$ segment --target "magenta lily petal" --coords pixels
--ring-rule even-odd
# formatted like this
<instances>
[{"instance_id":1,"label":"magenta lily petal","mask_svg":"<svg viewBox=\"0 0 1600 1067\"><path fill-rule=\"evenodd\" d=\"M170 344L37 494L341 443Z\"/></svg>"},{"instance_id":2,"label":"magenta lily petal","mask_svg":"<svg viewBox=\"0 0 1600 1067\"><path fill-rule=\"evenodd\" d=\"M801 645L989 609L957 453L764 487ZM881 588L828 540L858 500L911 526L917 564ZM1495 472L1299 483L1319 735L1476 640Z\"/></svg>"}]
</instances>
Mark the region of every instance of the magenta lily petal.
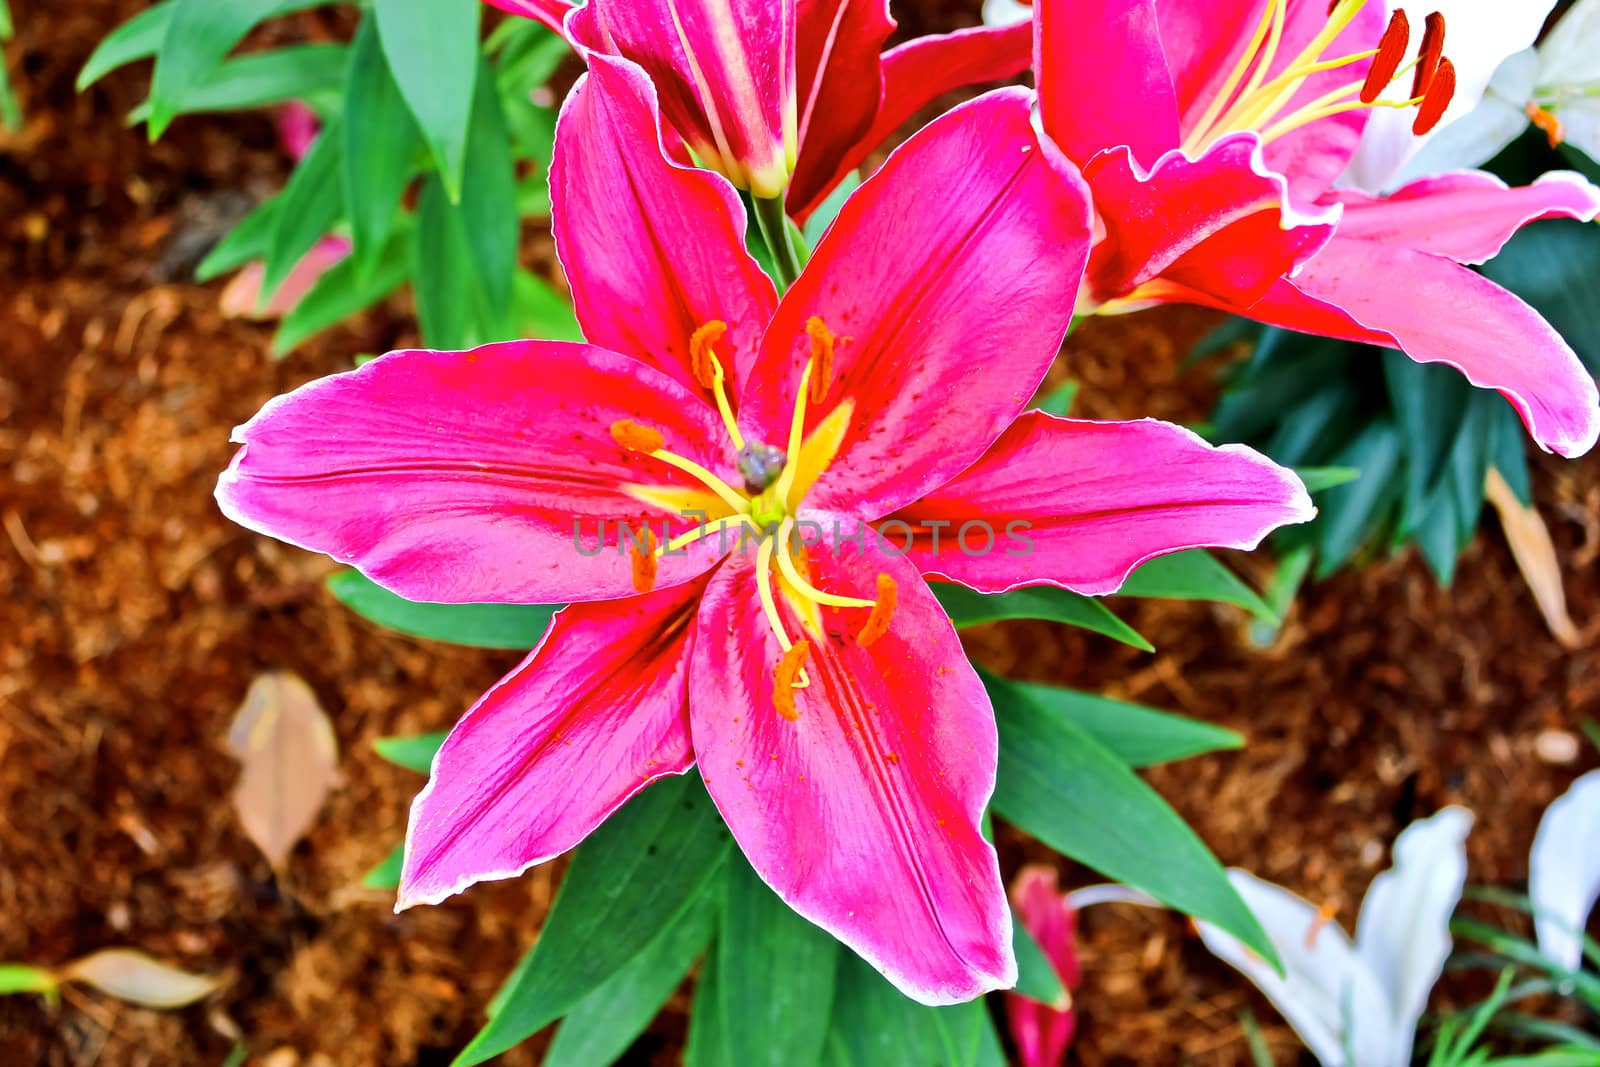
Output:
<instances>
[{"instance_id":1,"label":"magenta lily petal","mask_svg":"<svg viewBox=\"0 0 1600 1067\"><path fill-rule=\"evenodd\" d=\"M1457 172L1418 180L1380 199L1355 189L1337 190L1337 199L1346 206L1338 236L1398 245L1468 264L1483 263L1494 257L1520 228L1536 220L1565 217L1590 222L1600 215L1600 190L1575 172L1551 172L1525 187L1510 187L1493 175L1482 172Z\"/></svg>"},{"instance_id":2,"label":"magenta lily petal","mask_svg":"<svg viewBox=\"0 0 1600 1067\"><path fill-rule=\"evenodd\" d=\"M845 153L833 158L812 150L802 140L799 164L787 204L791 215L803 219L849 173L856 170L901 127L945 93L968 86L1004 81L1028 71L1031 63L1031 23L1002 27L972 27L943 34L918 37L892 48L882 55L882 101L871 128ZM814 173L822 173L833 167L822 182L810 177Z\"/></svg>"},{"instance_id":3,"label":"magenta lily petal","mask_svg":"<svg viewBox=\"0 0 1600 1067\"><path fill-rule=\"evenodd\" d=\"M800 0L796 3L798 114L798 158L786 201L791 212L823 199L837 182L838 165L855 151L872 129L884 99L882 48L896 24L889 13L887 0Z\"/></svg>"},{"instance_id":4,"label":"magenta lily petal","mask_svg":"<svg viewBox=\"0 0 1600 1067\"><path fill-rule=\"evenodd\" d=\"M429 602L559 603L633 594L631 554L619 543L618 522L676 533L694 526L674 507L644 502L629 486L698 490L700 484L657 460L624 451L609 435L612 423L630 419L661 430L670 447L732 480L721 443L726 435L714 410L666 376L624 356L586 345L530 341L491 345L469 352L394 352L354 371L323 378L273 400L233 435L242 446L216 488L223 513L246 527L356 566L376 582L409 599ZM661 588L683 583L708 568L714 557L703 551L663 557L656 581Z\"/></svg>"},{"instance_id":5,"label":"magenta lily petal","mask_svg":"<svg viewBox=\"0 0 1600 1067\"><path fill-rule=\"evenodd\" d=\"M565 0L487 0L491 5L509 13L537 20L558 33L563 32L563 20L573 6Z\"/></svg>"},{"instance_id":6,"label":"magenta lily petal","mask_svg":"<svg viewBox=\"0 0 1600 1067\"><path fill-rule=\"evenodd\" d=\"M733 188L716 175L670 163L663 145L656 91L638 65L594 52L589 58L590 71L573 90L562 109L551 172L554 237L571 286L578 318L587 340L659 367L693 390L711 396L696 382L690 359L690 337L707 322L723 321L729 329L715 348L735 382L742 380L754 358L764 329L778 302L773 284L745 250L745 211Z\"/></svg>"},{"instance_id":7,"label":"magenta lily petal","mask_svg":"<svg viewBox=\"0 0 1600 1067\"><path fill-rule=\"evenodd\" d=\"M1197 289L1228 303L1251 304L1323 246L1332 235L1339 216L1338 207L1305 214L1292 207L1285 178L1267 167L1257 135L1243 133L1224 138L1195 160L1176 150L1161 156L1146 173L1124 148L1103 153L1085 168L1105 237L1092 252L1088 276L1088 299L1097 304L1121 298L1158 277Z\"/></svg>"},{"instance_id":8,"label":"magenta lily petal","mask_svg":"<svg viewBox=\"0 0 1600 1067\"><path fill-rule=\"evenodd\" d=\"M1446 258L1391 244L1335 237L1291 282L1285 281L1243 314L1292 329L1398 347L1420 363L1443 363L1459 370L1476 386L1497 389L1514 406L1541 447L1570 458L1590 451L1600 433L1600 398L1594 381L1568 344L1533 308L1481 275Z\"/></svg>"},{"instance_id":9,"label":"magenta lily petal","mask_svg":"<svg viewBox=\"0 0 1600 1067\"><path fill-rule=\"evenodd\" d=\"M695 616L704 581L622 601L572 606L558 612L539 647L477 702L451 732L435 758L429 783L413 802L396 910L436 903L478 882L512 877L575 846L629 798L655 779L685 772L694 764L688 726L688 678Z\"/></svg>"},{"instance_id":10,"label":"magenta lily petal","mask_svg":"<svg viewBox=\"0 0 1600 1067\"><path fill-rule=\"evenodd\" d=\"M1076 952L1077 914L1068 896L1060 891L1055 869L1032 863L1021 870L1013 881L1010 896L1018 917L1051 962L1066 993L1065 1004L1047 1005L1013 993L1005 996L1005 1009L1011 1035L1016 1045L1022 1067L1061 1067L1075 1033L1077 1020L1070 996L1081 980L1081 963Z\"/></svg>"},{"instance_id":11,"label":"magenta lily petal","mask_svg":"<svg viewBox=\"0 0 1600 1067\"><path fill-rule=\"evenodd\" d=\"M871 518L916 498L973 463L1025 405L1054 358L1071 319L1071 295L1082 275L1089 224L1086 192L1076 170L1032 133L1029 92L1006 88L987 94L940 117L904 145L852 196L779 306L739 413L747 438L780 444L787 439L794 397L812 348L805 327L814 316L838 337L828 392L808 409L808 433L843 403L854 405L839 453L808 498L810 506Z\"/></svg>"},{"instance_id":12,"label":"magenta lily petal","mask_svg":"<svg viewBox=\"0 0 1600 1067\"><path fill-rule=\"evenodd\" d=\"M572 38L585 48L621 56L642 65L660 93L663 109L696 156L738 185L766 198L781 197L790 177L796 151L796 112L794 3L769 0L590 0L568 22Z\"/></svg>"},{"instance_id":13,"label":"magenta lily petal","mask_svg":"<svg viewBox=\"0 0 1600 1067\"><path fill-rule=\"evenodd\" d=\"M1196 547L1252 548L1278 526L1309 521L1316 511L1295 474L1243 445L1211 446L1186 429L1160 421L1104 422L1063 419L1034 411L1020 418L985 457L956 480L894 515L914 529L908 558L926 575L956 581L987 594L1033 584L1052 584L1092 596L1115 592L1135 568L1155 556Z\"/></svg>"},{"instance_id":14,"label":"magenta lily petal","mask_svg":"<svg viewBox=\"0 0 1600 1067\"><path fill-rule=\"evenodd\" d=\"M1181 140L1176 89L1163 47L1158 0L1035 0L1036 61L1041 117L1045 131L1070 159L1084 165L1102 150L1126 145L1137 160L1152 160L1179 146Z\"/></svg>"},{"instance_id":15,"label":"magenta lily petal","mask_svg":"<svg viewBox=\"0 0 1600 1067\"><path fill-rule=\"evenodd\" d=\"M776 707L774 670L782 651L758 601L749 563L737 558L714 574L703 603L691 677L691 731L706 787L758 875L803 916L832 933L886 975L903 993L925 1004L951 1004L1015 983L1011 922L994 850L981 834L980 820L994 785L998 740L990 702L947 617L915 571L892 556L818 545L809 552L813 581L836 593L875 598L880 572L896 582L899 600L886 634L865 648L848 636L861 628L866 611L822 609L823 638L810 637L809 688L793 689L793 720ZM785 611L790 633L801 633L799 619Z\"/></svg>"}]
</instances>

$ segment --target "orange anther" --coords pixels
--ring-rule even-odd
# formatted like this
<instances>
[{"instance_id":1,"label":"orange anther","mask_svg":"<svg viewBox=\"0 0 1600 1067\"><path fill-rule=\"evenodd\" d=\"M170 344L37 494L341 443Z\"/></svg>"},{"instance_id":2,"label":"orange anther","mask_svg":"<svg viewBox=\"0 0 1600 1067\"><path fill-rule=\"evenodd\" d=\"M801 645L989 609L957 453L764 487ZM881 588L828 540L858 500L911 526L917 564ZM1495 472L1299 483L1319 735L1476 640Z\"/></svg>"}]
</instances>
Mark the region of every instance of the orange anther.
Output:
<instances>
[{"instance_id":1,"label":"orange anther","mask_svg":"<svg viewBox=\"0 0 1600 1067\"><path fill-rule=\"evenodd\" d=\"M690 341L690 359L692 372L697 382L703 387L709 389L714 387L716 361L714 347L727 333L728 325L722 320L711 320L695 330Z\"/></svg>"},{"instance_id":2,"label":"orange anther","mask_svg":"<svg viewBox=\"0 0 1600 1067\"><path fill-rule=\"evenodd\" d=\"M1415 69L1411 93L1411 97L1422 97L1429 92L1442 60L1445 36L1445 20L1440 12L1434 11L1427 16L1417 64Z\"/></svg>"},{"instance_id":3,"label":"orange anther","mask_svg":"<svg viewBox=\"0 0 1600 1067\"><path fill-rule=\"evenodd\" d=\"M868 647L887 633L897 605L897 584L888 574L878 574L877 579L877 599L866 621L856 635L856 643L862 647Z\"/></svg>"},{"instance_id":4,"label":"orange anther","mask_svg":"<svg viewBox=\"0 0 1600 1067\"><path fill-rule=\"evenodd\" d=\"M1411 32L1409 22L1404 10L1396 9L1378 47L1378 54L1374 59L1361 89L1360 100L1368 104L1374 103L1395 77L1409 46Z\"/></svg>"},{"instance_id":5,"label":"orange anther","mask_svg":"<svg viewBox=\"0 0 1600 1067\"><path fill-rule=\"evenodd\" d=\"M1317 940L1322 930L1333 921L1337 914L1337 907L1329 903L1325 903L1320 908L1307 929L1304 942L1306 951L1311 952L1315 950Z\"/></svg>"},{"instance_id":6,"label":"orange anther","mask_svg":"<svg viewBox=\"0 0 1600 1067\"><path fill-rule=\"evenodd\" d=\"M632 583L637 593L646 594L653 591L657 577L659 561L655 551L657 542L653 532L647 525L643 531L642 543L638 540L633 540L630 534L625 532L623 536L629 536L631 543Z\"/></svg>"},{"instance_id":7,"label":"orange anther","mask_svg":"<svg viewBox=\"0 0 1600 1067\"><path fill-rule=\"evenodd\" d=\"M809 642L803 640L796 643L783 654L776 667L774 675L774 705L779 714L791 722L799 718L794 692L797 681L809 654Z\"/></svg>"},{"instance_id":8,"label":"orange anther","mask_svg":"<svg viewBox=\"0 0 1600 1067\"><path fill-rule=\"evenodd\" d=\"M617 444L628 451L650 453L661 449L664 444L664 437L660 431L625 418L610 425L610 434Z\"/></svg>"},{"instance_id":9,"label":"orange anther","mask_svg":"<svg viewBox=\"0 0 1600 1067\"><path fill-rule=\"evenodd\" d=\"M836 338L821 318L812 315L805 324L811 345L812 374L810 379L808 400L813 403L820 403L832 386Z\"/></svg>"},{"instance_id":10,"label":"orange anther","mask_svg":"<svg viewBox=\"0 0 1600 1067\"><path fill-rule=\"evenodd\" d=\"M1413 133L1418 136L1425 135L1436 127L1450 104L1455 92L1457 80L1453 63L1447 58L1441 60L1418 110L1413 126Z\"/></svg>"},{"instance_id":11,"label":"orange anther","mask_svg":"<svg viewBox=\"0 0 1600 1067\"><path fill-rule=\"evenodd\" d=\"M1557 148L1567 139L1564 125L1556 115L1536 103L1530 102L1526 107L1526 113L1532 124L1546 134L1551 149Z\"/></svg>"}]
</instances>

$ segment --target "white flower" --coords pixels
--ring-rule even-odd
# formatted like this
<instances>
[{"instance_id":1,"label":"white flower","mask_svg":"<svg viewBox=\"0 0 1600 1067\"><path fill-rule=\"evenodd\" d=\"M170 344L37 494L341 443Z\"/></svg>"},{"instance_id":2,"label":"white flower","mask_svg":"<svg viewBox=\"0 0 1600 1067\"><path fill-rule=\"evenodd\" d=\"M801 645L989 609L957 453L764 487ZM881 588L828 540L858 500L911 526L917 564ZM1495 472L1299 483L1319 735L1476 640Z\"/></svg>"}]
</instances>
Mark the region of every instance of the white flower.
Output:
<instances>
[{"instance_id":1,"label":"white flower","mask_svg":"<svg viewBox=\"0 0 1600 1067\"><path fill-rule=\"evenodd\" d=\"M1238 869L1230 871L1230 879L1262 925L1284 965L1282 975L1230 935L1207 923L1198 924L1207 948L1249 978L1272 1001L1324 1067L1408 1067L1416 1027L1452 946L1448 922L1462 894L1466 873L1465 841L1474 817L1463 808L1450 807L1405 829L1394 845L1394 866L1374 879L1361 908L1355 940L1304 898Z\"/></svg>"},{"instance_id":2,"label":"white flower","mask_svg":"<svg viewBox=\"0 0 1600 1067\"><path fill-rule=\"evenodd\" d=\"M1593 771L1579 778L1570 789L1547 809L1538 827L1530 855L1529 894L1535 914L1536 939L1541 952L1568 971L1577 971L1582 963L1582 931L1600 893L1600 771Z\"/></svg>"},{"instance_id":3,"label":"white flower","mask_svg":"<svg viewBox=\"0 0 1600 1067\"><path fill-rule=\"evenodd\" d=\"M984 0L982 14L984 24L993 27L1008 26L1028 21L1032 18L1033 11L1031 0L1024 2L1020 0Z\"/></svg>"}]
</instances>

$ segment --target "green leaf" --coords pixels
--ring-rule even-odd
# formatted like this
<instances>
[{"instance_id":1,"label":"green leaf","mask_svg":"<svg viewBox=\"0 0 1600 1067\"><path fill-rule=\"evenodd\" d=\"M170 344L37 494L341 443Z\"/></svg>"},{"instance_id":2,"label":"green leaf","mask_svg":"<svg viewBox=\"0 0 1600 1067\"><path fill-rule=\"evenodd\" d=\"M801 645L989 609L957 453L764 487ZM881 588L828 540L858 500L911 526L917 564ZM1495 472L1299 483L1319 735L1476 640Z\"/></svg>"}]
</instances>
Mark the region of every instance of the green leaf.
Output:
<instances>
[{"instance_id":1,"label":"green leaf","mask_svg":"<svg viewBox=\"0 0 1600 1067\"><path fill-rule=\"evenodd\" d=\"M728 861L727 891L717 943L718 1000L724 1033L722 1044L732 1062L742 1067L769 1064L773 1067L803 1067L820 1063L832 1004L840 945L830 934L801 917L760 880L743 856L736 853Z\"/></svg>"},{"instance_id":2,"label":"green leaf","mask_svg":"<svg viewBox=\"0 0 1600 1067\"><path fill-rule=\"evenodd\" d=\"M351 610L380 625L411 636L476 647L528 650L539 643L557 607L529 605L446 605L412 602L387 591L353 569L330 576L327 582L329 590Z\"/></svg>"},{"instance_id":3,"label":"green leaf","mask_svg":"<svg viewBox=\"0 0 1600 1067\"><path fill-rule=\"evenodd\" d=\"M1490 426L1488 432L1491 439L1489 454L1491 465L1497 469L1524 506L1532 506L1532 484L1526 457L1527 441L1526 433L1520 418L1508 404L1498 404L1489 418Z\"/></svg>"},{"instance_id":4,"label":"green leaf","mask_svg":"<svg viewBox=\"0 0 1600 1067\"><path fill-rule=\"evenodd\" d=\"M862 182L858 171L848 172L836 188L820 203L807 219L802 232L808 246L815 248L842 209L844 204Z\"/></svg>"},{"instance_id":5,"label":"green leaf","mask_svg":"<svg viewBox=\"0 0 1600 1067\"><path fill-rule=\"evenodd\" d=\"M552 340L583 341L584 337L576 319L572 304L543 279L525 270L519 270L514 277L510 313L511 326L518 336Z\"/></svg>"},{"instance_id":6,"label":"green leaf","mask_svg":"<svg viewBox=\"0 0 1600 1067\"><path fill-rule=\"evenodd\" d=\"M386 240L397 215L402 194L413 173L413 159L421 142L420 134L388 66L379 38L376 21L371 16L362 21L351 47L351 60L344 100L344 137L343 178L354 247L354 273L357 278L369 277L375 265L388 259Z\"/></svg>"},{"instance_id":7,"label":"green leaf","mask_svg":"<svg viewBox=\"0 0 1600 1067\"><path fill-rule=\"evenodd\" d=\"M1046 586L1030 587L996 595L979 594L960 585L939 583L932 586L935 594L957 627L964 628L986 623L1015 619L1040 619L1073 625L1107 636L1147 652L1154 651L1154 647L1135 631L1111 612L1102 602L1061 589Z\"/></svg>"},{"instance_id":8,"label":"green leaf","mask_svg":"<svg viewBox=\"0 0 1600 1067\"><path fill-rule=\"evenodd\" d=\"M304 44L245 55L221 64L207 77L189 88L179 103L178 113L224 112L269 106L332 91L344 83L349 54L346 46L334 44ZM129 114L129 125L148 121L153 110L147 101Z\"/></svg>"},{"instance_id":9,"label":"green leaf","mask_svg":"<svg viewBox=\"0 0 1600 1067\"><path fill-rule=\"evenodd\" d=\"M499 321L505 316L517 262L517 247L520 234L515 170L506 125L492 73L485 65L477 80L466 159L466 168L459 200L459 210L485 303L492 320Z\"/></svg>"},{"instance_id":10,"label":"green leaf","mask_svg":"<svg viewBox=\"0 0 1600 1067\"><path fill-rule=\"evenodd\" d=\"M1036 396L1032 407L1038 410L1062 418L1068 417L1079 390L1079 381L1070 380L1055 389L1043 390Z\"/></svg>"},{"instance_id":11,"label":"green leaf","mask_svg":"<svg viewBox=\"0 0 1600 1067\"><path fill-rule=\"evenodd\" d=\"M852 952L840 952L832 1021L828 1031L825 1062L831 1067L1005 1067L1006 1061L982 999L940 1008L926 1007L908 999Z\"/></svg>"},{"instance_id":12,"label":"green leaf","mask_svg":"<svg viewBox=\"0 0 1600 1067\"><path fill-rule=\"evenodd\" d=\"M394 736L375 739L373 745L378 755L387 761L403 768L425 775L430 773L433 759L447 736L447 730L416 735Z\"/></svg>"},{"instance_id":13,"label":"green leaf","mask_svg":"<svg viewBox=\"0 0 1600 1067\"><path fill-rule=\"evenodd\" d=\"M149 136L152 141L157 140L180 111L187 95L210 79L223 58L254 26L286 9L285 0L230 0L222 4L214 0L176 0L159 44L149 99Z\"/></svg>"},{"instance_id":14,"label":"green leaf","mask_svg":"<svg viewBox=\"0 0 1600 1067\"><path fill-rule=\"evenodd\" d=\"M419 322L425 343L430 347L448 350L467 349L487 339L482 324L489 314L481 287L477 283L477 269L459 209L450 202L438 174L433 174L424 182L418 208L418 236L413 288Z\"/></svg>"},{"instance_id":15,"label":"green leaf","mask_svg":"<svg viewBox=\"0 0 1600 1067\"><path fill-rule=\"evenodd\" d=\"M454 1062L457 1067L479 1064L511 1047L569 1011L649 947L653 940L692 906L723 869L731 840L697 775L692 773L652 784L608 820L578 848L537 941L496 998L489 1022Z\"/></svg>"},{"instance_id":16,"label":"green leaf","mask_svg":"<svg viewBox=\"0 0 1600 1067\"><path fill-rule=\"evenodd\" d=\"M1027 930L1020 917L1013 912L1013 944L1018 966L1018 978L1013 993L1062 1010L1070 1001L1055 968L1031 933Z\"/></svg>"},{"instance_id":17,"label":"green leaf","mask_svg":"<svg viewBox=\"0 0 1600 1067\"><path fill-rule=\"evenodd\" d=\"M21 964L0 963L0 995L27 993L52 993L58 986L58 981L55 975L44 969Z\"/></svg>"},{"instance_id":18,"label":"green leaf","mask_svg":"<svg viewBox=\"0 0 1600 1067\"><path fill-rule=\"evenodd\" d=\"M1595 224L1569 220L1550 220L1533 223L1517 233L1494 259L1480 268L1486 276L1518 295L1542 314L1578 354L1593 373L1600 374L1600 303L1594 299L1594 279L1600 276L1600 241L1595 240Z\"/></svg>"},{"instance_id":19,"label":"green leaf","mask_svg":"<svg viewBox=\"0 0 1600 1067\"><path fill-rule=\"evenodd\" d=\"M341 178L342 136L337 119L326 125L297 166L281 195L274 226L267 245L260 300L268 301L305 254L329 231L344 212L345 200Z\"/></svg>"},{"instance_id":20,"label":"green leaf","mask_svg":"<svg viewBox=\"0 0 1600 1067\"><path fill-rule=\"evenodd\" d=\"M100 42L79 74L76 83L76 90L82 92L108 73L122 66L154 55L164 40L177 0L163 0L120 24Z\"/></svg>"},{"instance_id":21,"label":"green leaf","mask_svg":"<svg viewBox=\"0 0 1600 1067\"><path fill-rule=\"evenodd\" d=\"M373 0L383 50L397 84L434 156L449 202L458 202L462 194L470 125L480 64L479 41L480 3L476 0Z\"/></svg>"},{"instance_id":22,"label":"green leaf","mask_svg":"<svg viewBox=\"0 0 1600 1067\"><path fill-rule=\"evenodd\" d=\"M1063 716L1048 716L1017 702L997 702L995 709L1000 731L1000 755L993 811L1052 848L1120 882L1145 890L1166 904L1225 929L1267 959L1277 961L1268 938L1228 880L1219 862L1169 805L1108 749Z\"/></svg>"},{"instance_id":23,"label":"green leaf","mask_svg":"<svg viewBox=\"0 0 1600 1067\"><path fill-rule=\"evenodd\" d=\"M196 280L203 283L265 256L273 232L276 228L281 199L281 194L259 204L247 215L209 252L196 269Z\"/></svg>"},{"instance_id":24,"label":"green leaf","mask_svg":"<svg viewBox=\"0 0 1600 1067\"><path fill-rule=\"evenodd\" d=\"M1361 473L1358 469L1349 467L1301 467L1295 471L1309 493L1314 495L1354 481L1360 477Z\"/></svg>"},{"instance_id":25,"label":"green leaf","mask_svg":"<svg viewBox=\"0 0 1600 1067\"><path fill-rule=\"evenodd\" d=\"M726 1036L721 1005L721 983L719 973L719 954L711 951L703 962L696 983L688 1032L683 1055L684 1067L736 1067L729 1056L725 1041Z\"/></svg>"},{"instance_id":26,"label":"green leaf","mask_svg":"<svg viewBox=\"0 0 1600 1067\"><path fill-rule=\"evenodd\" d=\"M1419 364L1404 353L1390 349L1382 352L1385 377L1405 451L1406 471L1404 521L1408 530L1426 514L1435 486L1442 480L1471 399L1472 386L1453 368Z\"/></svg>"},{"instance_id":27,"label":"green leaf","mask_svg":"<svg viewBox=\"0 0 1600 1067\"><path fill-rule=\"evenodd\" d=\"M708 891L632 959L576 1005L561 1022L543 1062L543 1067L587 1067L618 1062L631 1044L643 1033L708 945L717 924L716 895Z\"/></svg>"},{"instance_id":28,"label":"green leaf","mask_svg":"<svg viewBox=\"0 0 1600 1067\"><path fill-rule=\"evenodd\" d=\"M1316 572L1318 579L1327 577L1345 563L1375 532L1377 524L1382 522L1390 506L1404 490L1394 483L1402 451L1400 435L1391 422L1380 420L1370 424L1336 458L1336 465L1357 467L1362 476L1352 483L1327 492L1320 502L1320 514L1312 529L1321 549Z\"/></svg>"},{"instance_id":29,"label":"green leaf","mask_svg":"<svg viewBox=\"0 0 1600 1067\"><path fill-rule=\"evenodd\" d=\"M1141 565L1125 582L1117 594L1125 596L1220 602L1242 607L1263 620L1276 621L1277 616L1259 594L1205 550L1196 549L1154 558Z\"/></svg>"},{"instance_id":30,"label":"green leaf","mask_svg":"<svg viewBox=\"0 0 1600 1067\"><path fill-rule=\"evenodd\" d=\"M1450 456L1446 473L1454 506L1457 539L1464 548L1475 532L1485 504L1485 486L1494 438L1493 422L1496 410L1506 405L1503 399L1488 391L1474 389L1467 399L1467 412Z\"/></svg>"},{"instance_id":31,"label":"green leaf","mask_svg":"<svg viewBox=\"0 0 1600 1067\"><path fill-rule=\"evenodd\" d=\"M20 106L15 95L3 54L0 54L0 127L13 130L21 129L22 119Z\"/></svg>"},{"instance_id":32,"label":"green leaf","mask_svg":"<svg viewBox=\"0 0 1600 1067\"><path fill-rule=\"evenodd\" d=\"M377 267L362 278L354 255L341 261L322 275L281 322L272 342L272 352L275 357L284 356L312 336L381 301L405 283L413 270L415 231L407 219L403 226L390 234L383 251L377 257Z\"/></svg>"},{"instance_id":33,"label":"green leaf","mask_svg":"<svg viewBox=\"0 0 1600 1067\"><path fill-rule=\"evenodd\" d=\"M13 19L10 12L8 0L0 0L0 41L10 41L15 35Z\"/></svg>"},{"instance_id":34,"label":"green leaf","mask_svg":"<svg viewBox=\"0 0 1600 1067\"><path fill-rule=\"evenodd\" d=\"M362 883L363 888L379 890L396 890L400 883L404 857L404 843L395 846L384 860L370 870L363 876Z\"/></svg>"},{"instance_id":35,"label":"green leaf","mask_svg":"<svg viewBox=\"0 0 1600 1067\"><path fill-rule=\"evenodd\" d=\"M1021 714L1065 721L1086 734L1122 762L1134 767L1151 766L1217 751L1241 749L1245 741L1239 734L1218 726L1139 705L1049 685L1008 680L980 669L979 673L996 708L1003 704Z\"/></svg>"}]
</instances>

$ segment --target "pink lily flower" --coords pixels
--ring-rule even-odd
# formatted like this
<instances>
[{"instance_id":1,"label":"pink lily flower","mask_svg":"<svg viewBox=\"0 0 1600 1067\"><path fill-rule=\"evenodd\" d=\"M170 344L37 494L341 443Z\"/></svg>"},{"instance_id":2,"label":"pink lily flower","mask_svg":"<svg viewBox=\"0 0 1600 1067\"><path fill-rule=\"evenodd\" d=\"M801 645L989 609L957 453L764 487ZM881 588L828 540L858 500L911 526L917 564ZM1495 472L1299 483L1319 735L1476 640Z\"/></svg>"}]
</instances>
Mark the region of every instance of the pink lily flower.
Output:
<instances>
[{"instance_id":1,"label":"pink lily flower","mask_svg":"<svg viewBox=\"0 0 1600 1067\"><path fill-rule=\"evenodd\" d=\"M1600 191L1573 173L1552 174L1531 186L1511 189L1487 174L1461 171L1416 181L1382 197L1332 187L1352 160L1374 108L1416 109L1412 129L1426 135L1447 111L1456 83L1442 16L1428 16L1413 60L1413 28L1402 11L1385 24L1384 4L1366 0L1166 0L1036 0L1036 62L1044 130L1082 169L1095 197L1098 240L1080 297L1080 311L1125 311L1163 302L1202 303L1296 330L1401 349L1419 362L1453 365L1478 386L1497 389L1514 405L1540 446L1570 457L1589 451L1600 434L1600 392L1570 347L1534 309L1467 267L1491 259L1520 227L1539 218L1594 219L1600 211ZM1405 85L1402 101L1384 98L1396 82Z\"/></svg>"},{"instance_id":2,"label":"pink lily flower","mask_svg":"<svg viewBox=\"0 0 1600 1067\"><path fill-rule=\"evenodd\" d=\"M1089 423L1023 413L1070 324L1058 285L1081 276L1089 244L1088 196L1074 168L1031 132L1032 93L1002 89L958 107L916 135L850 198L795 285L781 298L744 249L745 210L724 177L673 163L664 153L655 87L639 66L599 54L562 109L552 170L555 236L588 344L522 341L462 352L400 351L274 400L235 434L242 447L217 488L221 508L238 523L351 564L402 597L433 602L569 603L528 658L471 708L449 736L411 813L398 907L437 902L479 881L512 877L573 847L649 781L697 768L734 838L761 877L802 915L834 934L923 1003L953 1003L1015 982L1009 914L994 852L979 827L995 778L998 739L989 699L926 579L952 578L985 592L1044 582L1105 594L1150 556L1197 545L1253 545L1272 528L1313 514L1298 479L1246 448L1212 448L1180 428L1154 422ZM985 548L984 530L1016 532L1021 522L1032 545Z\"/></svg>"},{"instance_id":3,"label":"pink lily flower","mask_svg":"<svg viewBox=\"0 0 1600 1067\"><path fill-rule=\"evenodd\" d=\"M1064 1003L1050 1006L1012 993L1005 997L1005 1009L1010 1031L1023 1067L1061 1067L1076 1031L1077 1019L1072 999L1081 979L1081 964L1076 951L1078 914L1069 894L1059 889L1056 869L1032 863L1020 870L1012 884L1011 900L1021 921L1054 967L1065 993Z\"/></svg>"},{"instance_id":4,"label":"pink lily flower","mask_svg":"<svg viewBox=\"0 0 1600 1067\"><path fill-rule=\"evenodd\" d=\"M895 28L886 0L593 0L578 9L563 0L489 0L495 7L538 20L569 38L580 49L625 57L642 65L656 83L666 117L696 159L762 199L785 198L790 214L803 218L897 128L942 94L956 88L1011 78L1029 68L1031 33L1026 26L985 27L917 39L884 52L884 44Z\"/></svg>"}]
</instances>

